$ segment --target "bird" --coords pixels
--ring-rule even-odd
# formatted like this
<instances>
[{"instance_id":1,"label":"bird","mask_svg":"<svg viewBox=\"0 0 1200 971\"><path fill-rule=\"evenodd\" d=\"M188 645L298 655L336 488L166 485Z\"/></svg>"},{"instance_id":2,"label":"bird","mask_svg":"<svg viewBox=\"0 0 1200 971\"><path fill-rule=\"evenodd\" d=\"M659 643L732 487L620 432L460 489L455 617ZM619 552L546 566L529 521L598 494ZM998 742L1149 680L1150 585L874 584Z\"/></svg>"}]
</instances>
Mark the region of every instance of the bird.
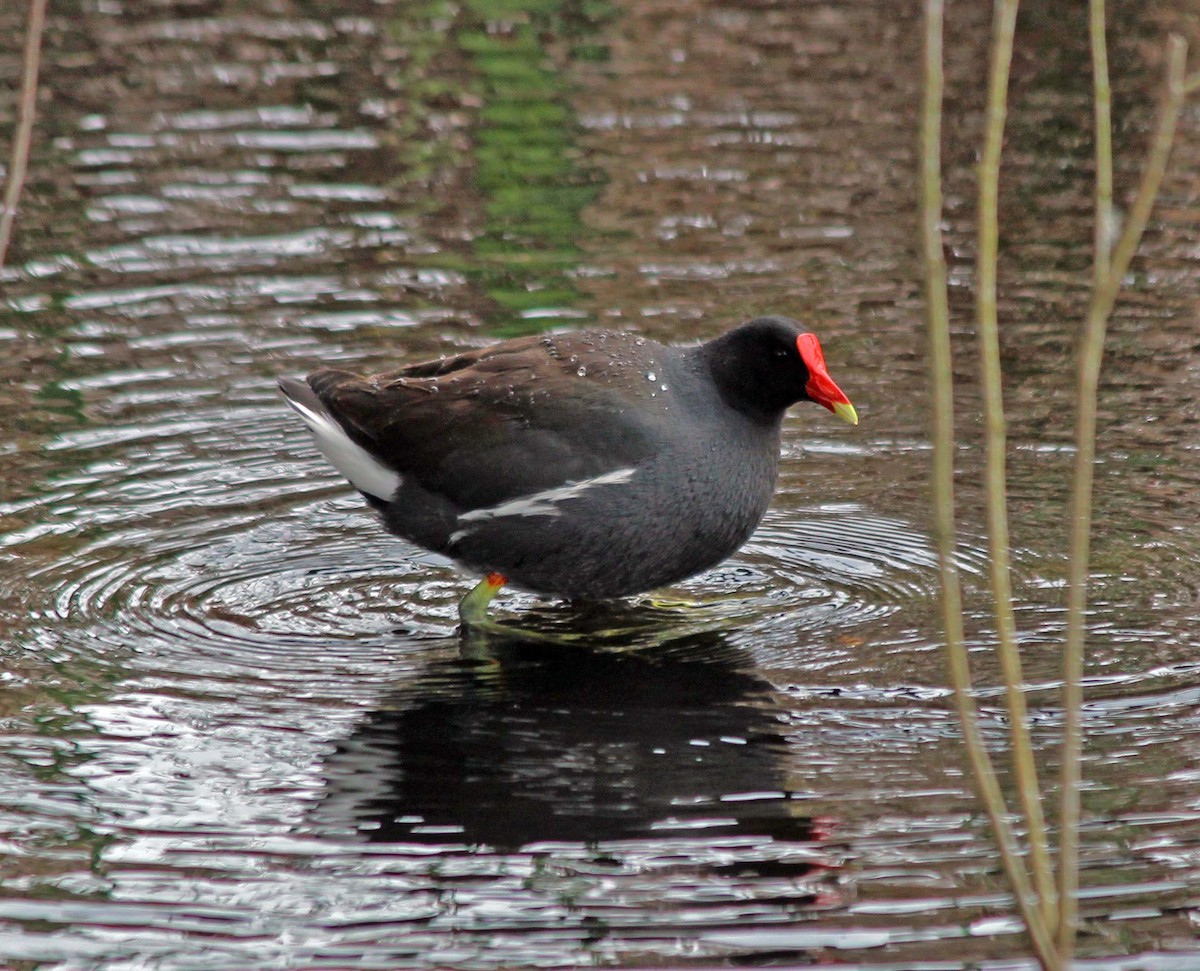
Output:
<instances>
[{"instance_id":1,"label":"bird","mask_svg":"<svg viewBox=\"0 0 1200 971\"><path fill-rule=\"evenodd\" d=\"M852 425L859 421L852 403L829 375L819 339L790 317L761 316L698 345L665 345L629 331L593 330L527 336L366 376L331 367L278 382L285 399L308 427L317 448L379 514L386 529L483 577L458 605L462 629L488 624L487 605L504 584L568 600L601 600L628 597L672 584L717 565L741 547L763 518L775 490L784 413L792 404L811 400Z\"/></svg>"}]
</instances>

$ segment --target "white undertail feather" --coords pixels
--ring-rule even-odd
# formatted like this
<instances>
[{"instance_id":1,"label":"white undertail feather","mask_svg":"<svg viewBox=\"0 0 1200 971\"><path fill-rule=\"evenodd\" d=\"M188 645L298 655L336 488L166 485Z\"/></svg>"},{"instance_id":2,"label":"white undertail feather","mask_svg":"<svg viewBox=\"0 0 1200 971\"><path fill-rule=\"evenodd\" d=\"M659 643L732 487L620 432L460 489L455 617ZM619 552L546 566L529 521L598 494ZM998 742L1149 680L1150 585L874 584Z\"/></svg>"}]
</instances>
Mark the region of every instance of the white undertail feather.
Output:
<instances>
[{"instance_id":1,"label":"white undertail feather","mask_svg":"<svg viewBox=\"0 0 1200 971\"><path fill-rule=\"evenodd\" d=\"M316 411L289 396L285 396L288 403L299 415L312 432L316 446L326 459L360 491L389 502L401 483L400 474L382 463L373 455L353 441L331 415Z\"/></svg>"}]
</instances>

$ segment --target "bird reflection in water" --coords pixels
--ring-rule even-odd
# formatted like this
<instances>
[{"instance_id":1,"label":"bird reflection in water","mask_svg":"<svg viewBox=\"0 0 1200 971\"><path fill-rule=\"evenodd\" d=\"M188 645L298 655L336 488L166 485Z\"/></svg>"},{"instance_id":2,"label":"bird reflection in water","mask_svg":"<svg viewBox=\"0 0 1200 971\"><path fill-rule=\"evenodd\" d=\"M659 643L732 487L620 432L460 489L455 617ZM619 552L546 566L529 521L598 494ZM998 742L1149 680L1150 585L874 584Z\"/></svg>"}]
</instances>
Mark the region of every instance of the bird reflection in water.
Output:
<instances>
[{"instance_id":1,"label":"bird reflection in water","mask_svg":"<svg viewBox=\"0 0 1200 971\"><path fill-rule=\"evenodd\" d=\"M595 842L650 838L755 836L794 843L813 839L812 821L801 814L784 781L785 747L778 711L771 706L770 685L743 669L747 661L717 633L708 632L632 650L540 643L515 637L489 641L490 661L448 660L435 665L371 716L326 760L326 792L316 814L318 825L352 829L370 841L488 846L498 853L548 841Z\"/></svg>"}]
</instances>

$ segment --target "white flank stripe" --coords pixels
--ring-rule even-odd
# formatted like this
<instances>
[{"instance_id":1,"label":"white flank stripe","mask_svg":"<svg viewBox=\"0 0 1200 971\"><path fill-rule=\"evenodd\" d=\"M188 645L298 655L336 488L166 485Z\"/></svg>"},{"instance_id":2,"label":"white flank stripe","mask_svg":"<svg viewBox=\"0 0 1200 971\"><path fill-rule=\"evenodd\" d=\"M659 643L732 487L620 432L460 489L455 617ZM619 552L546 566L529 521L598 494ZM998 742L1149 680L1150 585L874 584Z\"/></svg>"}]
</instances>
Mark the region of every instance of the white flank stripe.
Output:
<instances>
[{"instance_id":1,"label":"white flank stripe","mask_svg":"<svg viewBox=\"0 0 1200 971\"><path fill-rule=\"evenodd\" d=\"M501 503L495 506L472 510L456 517L460 523L488 521L500 517L515 516L519 517L538 516L558 517L563 514L556 504L574 498L595 487L628 483L635 473L636 467L618 469L589 479L573 482L568 482L563 485ZM471 532L470 527L456 531L450 536L450 543L457 542Z\"/></svg>"},{"instance_id":2,"label":"white flank stripe","mask_svg":"<svg viewBox=\"0 0 1200 971\"><path fill-rule=\"evenodd\" d=\"M401 475L385 465L351 439L336 421L326 414L316 412L291 398L285 396L288 403L300 416L312 432L317 447L330 463L349 480L354 487L363 492L389 502L401 483Z\"/></svg>"}]
</instances>

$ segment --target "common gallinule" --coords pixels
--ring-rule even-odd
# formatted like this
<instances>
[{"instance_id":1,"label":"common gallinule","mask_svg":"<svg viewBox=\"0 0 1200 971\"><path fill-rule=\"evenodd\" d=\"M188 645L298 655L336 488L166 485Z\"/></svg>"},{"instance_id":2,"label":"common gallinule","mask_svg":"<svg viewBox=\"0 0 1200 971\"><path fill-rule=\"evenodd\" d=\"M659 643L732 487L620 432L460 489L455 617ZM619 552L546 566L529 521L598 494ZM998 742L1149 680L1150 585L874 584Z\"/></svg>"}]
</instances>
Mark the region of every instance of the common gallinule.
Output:
<instances>
[{"instance_id":1,"label":"common gallinule","mask_svg":"<svg viewBox=\"0 0 1200 971\"><path fill-rule=\"evenodd\" d=\"M717 564L742 546L767 510L777 473L782 415L792 403L809 399L857 425L855 408L828 374L818 338L787 317L759 317L702 345L673 348L627 332L597 331L528 337L367 377L336 369L317 370L304 382L284 378L280 389L314 435L318 449L380 513L388 530L486 576L459 605L463 626L484 621L488 601L506 581L540 593L576 599L618 598L673 583Z\"/></svg>"}]
</instances>

